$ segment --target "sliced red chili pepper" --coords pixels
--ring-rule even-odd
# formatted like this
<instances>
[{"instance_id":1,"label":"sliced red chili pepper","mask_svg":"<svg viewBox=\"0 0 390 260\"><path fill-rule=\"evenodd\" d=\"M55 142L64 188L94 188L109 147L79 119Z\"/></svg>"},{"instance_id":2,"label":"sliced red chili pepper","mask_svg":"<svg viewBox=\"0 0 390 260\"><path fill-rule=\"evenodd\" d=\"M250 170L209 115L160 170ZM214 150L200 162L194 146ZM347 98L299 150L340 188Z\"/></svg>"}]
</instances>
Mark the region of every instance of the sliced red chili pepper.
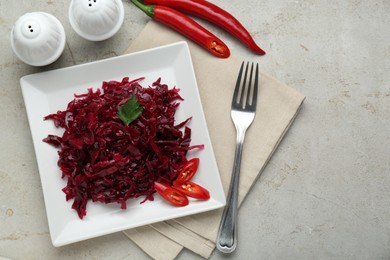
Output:
<instances>
[{"instance_id":1,"label":"sliced red chili pepper","mask_svg":"<svg viewBox=\"0 0 390 260\"><path fill-rule=\"evenodd\" d=\"M173 187L181 192L186 195L200 200L208 200L210 197L208 190L197 184L189 181L188 181L178 185L174 185Z\"/></svg>"},{"instance_id":2,"label":"sliced red chili pepper","mask_svg":"<svg viewBox=\"0 0 390 260\"><path fill-rule=\"evenodd\" d=\"M160 22L173 29L179 32L199 45L205 48L210 52L216 56L222 58L228 58L230 55L230 51L226 44L221 40L194 20L178 11L168 7L160 5L145 5L137 0L129 0L134 4L140 9L155 20Z\"/></svg>"},{"instance_id":3,"label":"sliced red chili pepper","mask_svg":"<svg viewBox=\"0 0 390 260\"><path fill-rule=\"evenodd\" d=\"M190 14L200 17L213 23L219 26L229 32L237 38L254 52L260 55L264 55L265 51L260 48L256 43L250 34L247 30L234 16L223 9L208 1L202 0L143 0L144 3L149 4L155 4L162 5Z\"/></svg>"},{"instance_id":4,"label":"sliced red chili pepper","mask_svg":"<svg viewBox=\"0 0 390 260\"><path fill-rule=\"evenodd\" d=\"M179 185L183 183L191 180L195 174L198 168L199 162L199 158L193 158L187 161L187 162L179 173L176 180L174 181L174 185Z\"/></svg>"},{"instance_id":5,"label":"sliced red chili pepper","mask_svg":"<svg viewBox=\"0 0 390 260\"><path fill-rule=\"evenodd\" d=\"M169 202L175 206L179 206L180 207L188 205L189 203L188 199L184 194L168 185L160 182L154 182L154 187L157 192L158 193L167 201Z\"/></svg>"}]
</instances>

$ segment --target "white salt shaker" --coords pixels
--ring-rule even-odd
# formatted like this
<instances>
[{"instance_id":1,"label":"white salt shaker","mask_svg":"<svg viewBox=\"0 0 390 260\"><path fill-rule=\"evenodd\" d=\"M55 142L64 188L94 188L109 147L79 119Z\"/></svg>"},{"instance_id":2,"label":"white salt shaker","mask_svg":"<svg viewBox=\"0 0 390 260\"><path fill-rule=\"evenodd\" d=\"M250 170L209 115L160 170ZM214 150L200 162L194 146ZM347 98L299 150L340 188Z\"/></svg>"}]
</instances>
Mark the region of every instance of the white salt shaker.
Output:
<instances>
[{"instance_id":1,"label":"white salt shaker","mask_svg":"<svg viewBox=\"0 0 390 260\"><path fill-rule=\"evenodd\" d=\"M108 39L118 32L124 20L124 8L121 0L72 0L69 9L69 20L72 27L79 36L91 41L100 41Z\"/></svg>"},{"instance_id":2,"label":"white salt shaker","mask_svg":"<svg viewBox=\"0 0 390 260\"><path fill-rule=\"evenodd\" d=\"M59 20L52 15L44 12L31 12L25 14L18 18L11 31L11 46L16 56L26 64L34 66L44 66L52 63L58 59L63 52L65 46L66 38L64 29Z\"/></svg>"}]
</instances>

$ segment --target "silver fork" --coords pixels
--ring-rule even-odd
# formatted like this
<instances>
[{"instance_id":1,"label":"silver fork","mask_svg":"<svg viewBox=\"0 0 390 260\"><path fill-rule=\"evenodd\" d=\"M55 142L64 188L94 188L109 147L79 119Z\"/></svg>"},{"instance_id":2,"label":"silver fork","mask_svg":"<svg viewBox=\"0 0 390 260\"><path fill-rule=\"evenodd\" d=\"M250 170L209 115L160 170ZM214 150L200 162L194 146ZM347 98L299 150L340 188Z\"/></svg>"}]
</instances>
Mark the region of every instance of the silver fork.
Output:
<instances>
[{"instance_id":1,"label":"silver fork","mask_svg":"<svg viewBox=\"0 0 390 260\"><path fill-rule=\"evenodd\" d=\"M255 116L257 100L258 84L259 71L258 70L258 63L256 66L254 82L252 80L254 66L253 62L250 69L249 81L247 84L249 63L247 63L243 81L241 80L242 78L244 67L244 62L243 62L240 69L233 96L231 108L231 117L236 129L237 136L234 161L231 179L226 206L224 210L219 228L216 247L220 251L224 253L230 253L235 250L237 243L236 239L237 235L237 217L238 195L238 190L240 169L243 146L246 131L253 121Z\"/></svg>"}]
</instances>

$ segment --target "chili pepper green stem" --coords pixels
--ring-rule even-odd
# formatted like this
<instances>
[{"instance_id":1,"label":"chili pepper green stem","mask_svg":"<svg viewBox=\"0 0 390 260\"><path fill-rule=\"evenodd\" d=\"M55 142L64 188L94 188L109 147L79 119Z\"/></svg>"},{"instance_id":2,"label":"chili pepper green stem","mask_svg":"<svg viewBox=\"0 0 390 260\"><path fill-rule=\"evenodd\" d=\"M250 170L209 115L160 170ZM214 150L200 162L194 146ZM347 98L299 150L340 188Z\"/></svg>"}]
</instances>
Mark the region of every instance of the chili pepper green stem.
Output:
<instances>
[{"instance_id":1,"label":"chili pepper green stem","mask_svg":"<svg viewBox=\"0 0 390 260\"><path fill-rule=\"evenodd\" d=\"M130 0L131 2L144 12L144 13L153 18L154 14L154 10L155 6L153 5L146 5L140 2L141 1L134 0Z\"/></svg>"}]
</instances>

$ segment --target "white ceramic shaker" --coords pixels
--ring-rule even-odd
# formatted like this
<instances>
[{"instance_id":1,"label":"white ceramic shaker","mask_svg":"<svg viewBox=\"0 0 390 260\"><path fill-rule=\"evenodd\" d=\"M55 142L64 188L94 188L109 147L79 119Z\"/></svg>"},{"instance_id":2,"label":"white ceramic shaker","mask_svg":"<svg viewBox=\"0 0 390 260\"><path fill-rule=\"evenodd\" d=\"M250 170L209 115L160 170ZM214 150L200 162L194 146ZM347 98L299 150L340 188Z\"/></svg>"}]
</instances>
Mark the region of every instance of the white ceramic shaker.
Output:
<instances>
[{"instance_id":1,"label":"white ceramic shaker","mask_svg":"<svg viewBox=\"0 0 390 260\"><path fill-rule=\"evenodd\" d=\"M18 18L11 31L11 46L16 56L25 63L34 66L44 66L52 63L58 59L63 52L65 46L66 38L64 29L59 20L52 15L44 12L31 12L25 14Z\"/></svg>"},{"instance_id":2,"label":"white ceramic shaker","mask_svg":"<svg viewBox=\"0 0 390 260\"><path fill-rule=\"evenodd\" d=\"M72 27L79 36L91 41L100 41L108 39L118 32L124 20L124 8L121 0L72 0L69 9L69 20Z\"/></svg>"}]
</instances>

